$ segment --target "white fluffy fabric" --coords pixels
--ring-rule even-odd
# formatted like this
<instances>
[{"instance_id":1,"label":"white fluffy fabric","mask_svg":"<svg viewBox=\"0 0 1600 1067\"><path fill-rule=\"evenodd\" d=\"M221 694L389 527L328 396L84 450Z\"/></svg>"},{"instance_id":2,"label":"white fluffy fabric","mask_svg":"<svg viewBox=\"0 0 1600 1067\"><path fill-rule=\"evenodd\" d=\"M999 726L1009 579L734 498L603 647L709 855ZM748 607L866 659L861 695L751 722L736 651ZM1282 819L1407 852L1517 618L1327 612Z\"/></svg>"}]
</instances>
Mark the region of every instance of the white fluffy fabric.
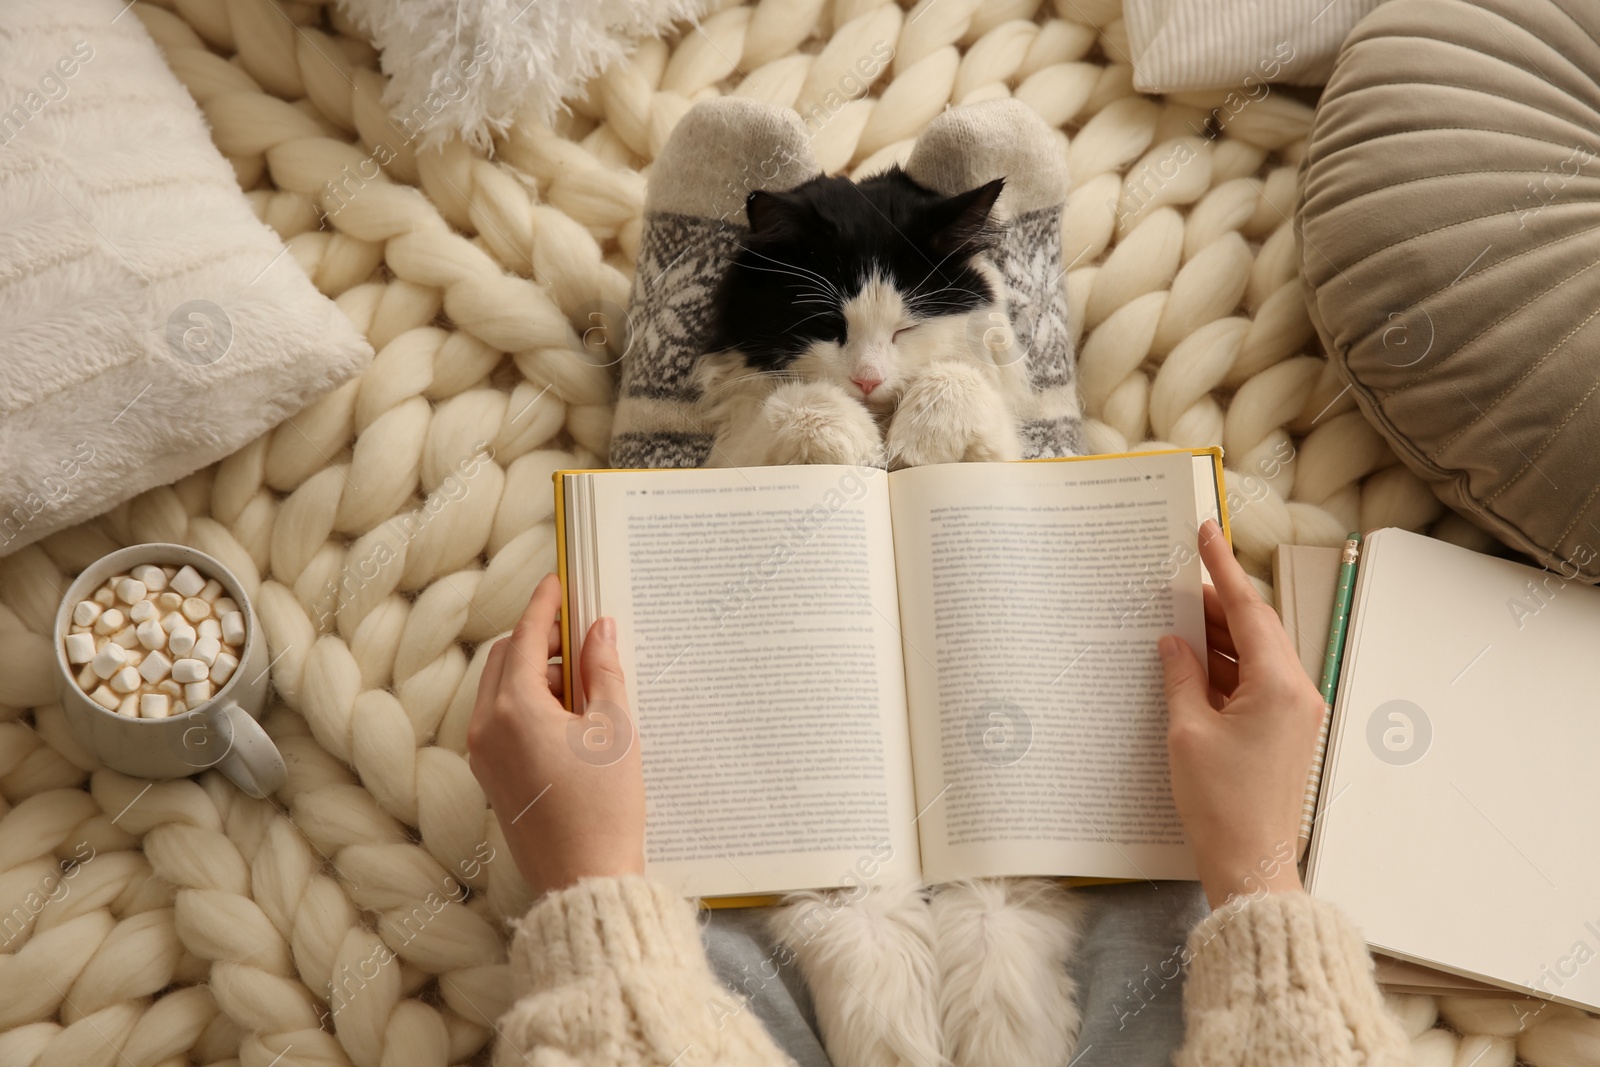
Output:
<instances>
[{"instance_id":1,"label":"white fluffy fabric","mask_svg":"<svg viewBox=\"0 0 1600 1067\"><path fill-rule=\"evenodd\" d=\"M771 927L776 938L795 955L808 982L826 1049L833 1063L850 1067L934 1067L945 1062L937 1011L939 983L932 912L918 885L907 882L876 885L849 904L839 893L803 893L790 895L772 917Z\"/></svg>"},{"instance_id":2,"label":"white fluffy fabric","mask_svg":"<svg viewBox=\"0 0 1600 1067\"><path fill-rule=\"evenodd\" d=\"M339 0L339 7L380 48L382 69L391 79L383 99L392 116L424 145L436 145L455 132L479 149L487 149L492 133L503 133L517 117L548 125L563 107L563 100L581 92L588 80L628 53L643 39L663 33L675 22L698 19L710 6L710 0L350 0Z\"/></svg>"},{"instance_id":3,"label":"white fluffy fabric","mask_svg":"<svg viewBox=\"0 0 1600 1067\"><path fill-rule=\"evenodd\" d=\"M775 937L795 955L806 977L829 1056L840 1067L1055 1067L1072 1059L1080 1023L1073 982L1065 967L1081 935L1084 904L1053 880L1020 878L961 881L940 886L929 901L918 886L907 881L875 885L851 901L841 892L791 894L770 920Z\"/></svg>"},{"instance_id":4,"label":"white fluffy fabric","mask_svg":"<svg viewBox=\"0 0 1600 1067\"><path fill-rule=\"evenodd\" d=\"M941 979L939 1000L945 1052L954 1067L1057 1067L1073 1058L1081 1018L1067 964L1080 936L1085 905L1051 879L1012 878L956 882L941 887L932 900L936 958Z\"/></svg>"},{"instance_id":5,"label":"white fluffy fabric","mask_svg":"<svg viewBox=\"0 0 1600 1067\"><path fill-rule=\"evenodd\" d=\"M237 450L364 367L373 350L329 299L319 294L275 234L255 217L191 96L172 74L138 17L123 17L119 0L15 0L7 6L0 88L0 556L93 516L152 487L170 483Z\"/></svg>"}]
</instances>

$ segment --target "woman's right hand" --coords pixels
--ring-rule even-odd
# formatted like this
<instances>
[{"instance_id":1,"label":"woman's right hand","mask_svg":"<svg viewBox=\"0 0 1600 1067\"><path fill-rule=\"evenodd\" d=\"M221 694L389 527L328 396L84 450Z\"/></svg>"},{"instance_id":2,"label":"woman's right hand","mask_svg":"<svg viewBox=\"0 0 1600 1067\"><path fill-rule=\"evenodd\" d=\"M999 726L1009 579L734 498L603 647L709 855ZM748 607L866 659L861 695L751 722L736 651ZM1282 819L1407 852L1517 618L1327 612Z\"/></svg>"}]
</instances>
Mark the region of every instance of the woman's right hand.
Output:
<instances>
[{"instance_id":1,"label":"woman's right hand","mask_svg":"<svg viewBox=\"0 0 1600 1067\"><path fill-rule=\"evenodd\" d=\"M1209 519L1199 530L1200 554L1216 585L1204 587L1209 677L1186 642L1170 634L1159 641L1169 709L1168 745L1174 801L1193 845L1200 879L1213 909L1231 896L1299 889L1296 847L1305 789L1325 707L1318 691L1305 674L1294 646L1275 612L1256 592L1215 522Z\"/></svg>"}]
</instances>

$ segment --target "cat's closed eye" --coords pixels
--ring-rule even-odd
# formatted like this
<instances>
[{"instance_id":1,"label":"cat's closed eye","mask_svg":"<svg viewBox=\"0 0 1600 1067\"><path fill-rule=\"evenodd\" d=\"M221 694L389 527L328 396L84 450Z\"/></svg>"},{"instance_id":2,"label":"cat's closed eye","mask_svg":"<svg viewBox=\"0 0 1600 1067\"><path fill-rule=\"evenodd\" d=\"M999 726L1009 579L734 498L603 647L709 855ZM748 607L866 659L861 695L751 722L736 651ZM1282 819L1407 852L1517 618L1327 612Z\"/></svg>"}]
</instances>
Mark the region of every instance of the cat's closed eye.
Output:
<instances>
[{"instance_id":1,"label":"cat's closed eye","mask_svg":"<svg viewBox=\"0 0 1600 1067\"><path fill-rule=\"evenodd\" d=\"M967 315L993 302L995 293L977 261L1000 232L990 218L1004 179L947 197L917 183L897 167L858 183L842 178L819 177L786 192L753 191L745 204L750 227L715 295L710 351L738 350L752 369L781 372L814 346L852 348L851 360L869 357L876 378L893 378L884 349L894 341L928 347L908 331L924 326L937 331L941 319Z\"/></svg>"}]
</instances>

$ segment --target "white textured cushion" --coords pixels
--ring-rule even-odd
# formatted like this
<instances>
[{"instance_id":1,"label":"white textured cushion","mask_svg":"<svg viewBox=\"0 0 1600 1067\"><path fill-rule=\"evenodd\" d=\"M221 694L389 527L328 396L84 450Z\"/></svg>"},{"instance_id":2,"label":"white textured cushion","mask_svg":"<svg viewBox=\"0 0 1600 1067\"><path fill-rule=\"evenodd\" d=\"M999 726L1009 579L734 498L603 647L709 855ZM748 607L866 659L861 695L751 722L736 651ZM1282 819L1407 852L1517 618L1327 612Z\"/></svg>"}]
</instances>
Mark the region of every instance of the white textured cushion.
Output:
<instances>
[{"instance_id":1,"label":"white textured cushion","mask_svg":"<svg viewBox=\"0 0 1600 1067\"><path fill-rule=\"evenodd\" d=\"M1298 85L1320 85L1326 81L1340 46L1356 23L1382 0L1125 0L1123 13L1133 62L1135 88L1147 92L1166 92L1281 82Z\"/></svg>"},{"instance_id":2,"label":"white textured cushion","mask_svg":"<svg viewBox=\"0 0 1600 1067\"><path fill-rule=\"evenodd\" d=\"M272 231L257 220L191 97L173 75L137 17L115 0L7 0L0 45L0 556L103 511L148 488L172 482L229 454L362 369L372 350L332 302L318 293Z\"/></svg>"}]
</instances>

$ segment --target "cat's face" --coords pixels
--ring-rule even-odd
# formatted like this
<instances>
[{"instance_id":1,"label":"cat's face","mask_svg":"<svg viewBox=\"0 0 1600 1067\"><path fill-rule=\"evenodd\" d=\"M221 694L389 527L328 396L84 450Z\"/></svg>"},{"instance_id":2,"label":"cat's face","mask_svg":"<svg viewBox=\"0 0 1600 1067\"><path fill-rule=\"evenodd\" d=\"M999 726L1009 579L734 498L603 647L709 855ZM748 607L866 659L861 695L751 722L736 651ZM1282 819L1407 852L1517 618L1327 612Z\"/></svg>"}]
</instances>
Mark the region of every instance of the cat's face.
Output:
<instances>
[{"instance_id":1,"label":"cat's face","mask_svg":"<svg viewBox=\"0 0 1600 1067\"><path fill-rule=\"evenodd\" d=\"M972 259L992 243L991 211L1004 183L1001 179L954 197L943 197L915 183L897 168L858 184L842 178L817 178L787 193L753 192L746 205L751 228L717 294L714 350L738 350L753 370L790 373L811 380L831 380L876 410L892 406L909 374L936 358L948 358L969 342L969 316L993 304L994 288Z\"/></svg>"}]
</instances>

